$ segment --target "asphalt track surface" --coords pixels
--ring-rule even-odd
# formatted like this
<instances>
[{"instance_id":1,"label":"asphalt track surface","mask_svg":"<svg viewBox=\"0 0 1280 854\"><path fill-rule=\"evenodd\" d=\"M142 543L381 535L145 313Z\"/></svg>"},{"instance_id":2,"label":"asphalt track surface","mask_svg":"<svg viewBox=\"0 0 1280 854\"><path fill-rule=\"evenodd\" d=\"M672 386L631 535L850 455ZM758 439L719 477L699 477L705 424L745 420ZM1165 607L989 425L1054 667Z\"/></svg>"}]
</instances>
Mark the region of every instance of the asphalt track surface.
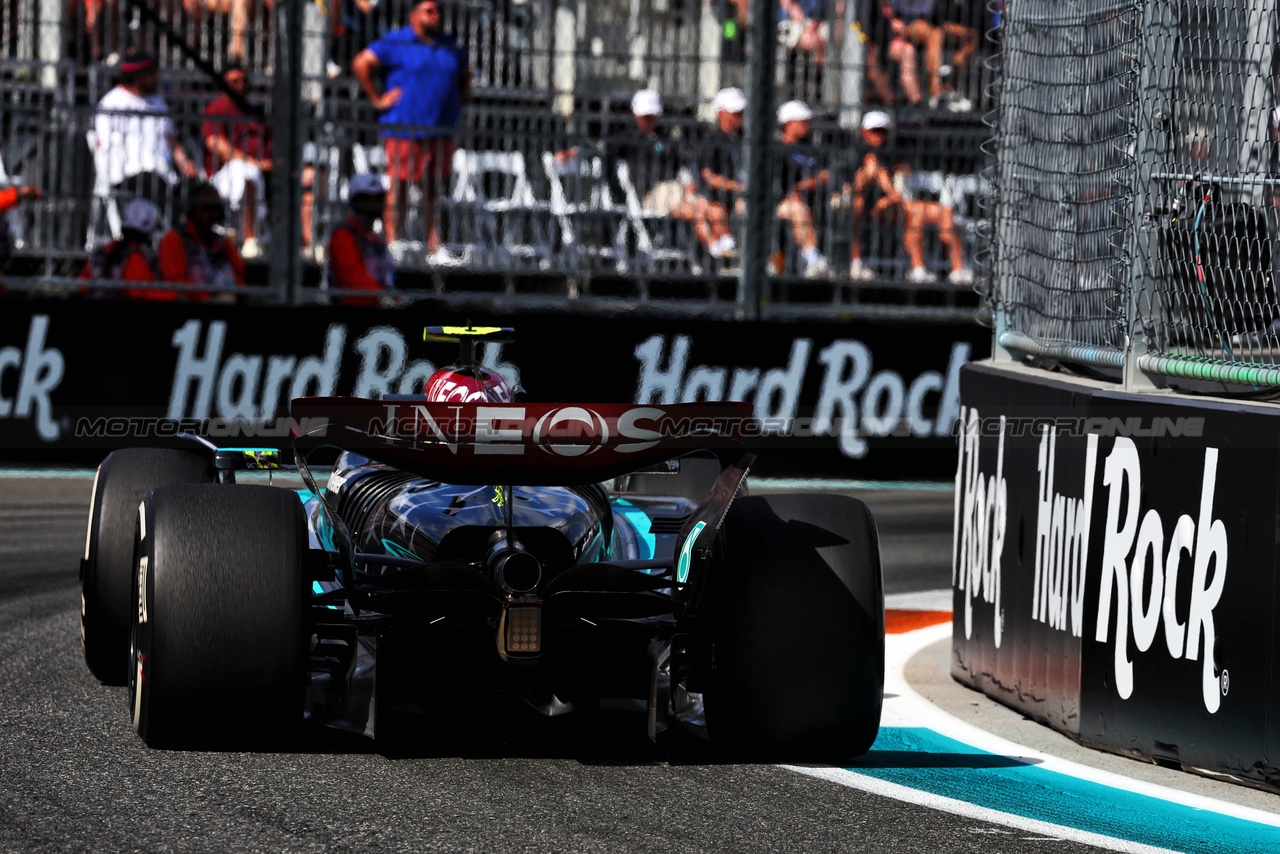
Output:
<instances>
[{"instance_id":1,"label":"asphalt track surface","mask_svg":"<svg viewBox=\"0 0 1280 854\"><path fill-rule=\"evenodd\" d=\"M77 561L82 553L90 478L0 478L0 851L649 851L721 851L1062 852L1091 850L1089 845L1012 825L979 810L952 812L853 787L820 775L845 771L724 763L693 749L663 754L648 745L639 714L616 712L585 728L571 726L572 715L551 722L517 719L481 741L456 742L443 733L437 745L409 754L384 753L363 739L316 736L270 753L177 752L148 750L130 728L124 688L101 687L87 672L79 649ZM944 491L863 493L880 522L887 589L893 593L933 590L950 585L951 493ZM874 773L884 778L921 763L901 748L881 753ZM961 758L960 766L991 764Z\"/></svg>"}]
</instances>

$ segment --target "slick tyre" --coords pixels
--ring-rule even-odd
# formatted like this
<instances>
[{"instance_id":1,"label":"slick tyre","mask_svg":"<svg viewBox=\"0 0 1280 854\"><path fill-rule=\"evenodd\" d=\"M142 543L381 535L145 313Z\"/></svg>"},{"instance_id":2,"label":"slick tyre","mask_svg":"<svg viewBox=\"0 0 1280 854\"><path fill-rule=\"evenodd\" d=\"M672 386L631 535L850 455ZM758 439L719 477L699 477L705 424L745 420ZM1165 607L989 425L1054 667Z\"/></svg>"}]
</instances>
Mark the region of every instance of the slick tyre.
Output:
<instances>
[{"instance_id":1,"label":"slick tyre","mask_svg":"<svg viewBox=\"0 0 1280 854\"><path fill-rule=\"evenodd\" d=\"M871 513L863 502L845 495L775 494L740 498L726 518L723 559L714 570L708 589L716 665L705 697L708 728L713 742L737 755L835 760L865 754L878 734L884 679L884 603L877 533Z\"/></svg>"},{"instance_id":2,"label":"slick tyre","mask_svg":"<svg viewBox=\"0 0 1280 854\"><path fill-rule=\"evenodd\" d=\"M167 487L153 491L138 511L138 542L130 638L129 698L134 728L153 747L187 748L207 746L252 747L286 737L302 718L303 639L301 635L304 557L308 544L303 510L294 492L267 486L210 484Z\"/></svg>"},{"instance_id":3,"label":"slick tyre","mask_svg":"<svg viewBox=\"0 0 1280 854\"><path fill-rule=\"evenodd\" d=\"M679 496L699 504L707 496L720 475L722 470L719 462L714 456L687 456L679 459L680 469L676 474L662 474L642 473L631 476L630 492L644 495Z\"/></svg>"},{"instance_id":4,"label":"slick tyre","mask_svg":"<svg viewBox=\"0 0 1280 854\"><path fill-rule=\"evenodd\" d=\"M93 675L103 683L122 686L127 680L129 660L129 615L132 602L130 593L134 568L135 521L140 503L152 489L168 485L211 482L215 474L206 456L179 450L139 448L113 451L99 467L93 488L85 552L81 567L82 597L81 637L86 662Z\"/></svg>"}]
</instances>

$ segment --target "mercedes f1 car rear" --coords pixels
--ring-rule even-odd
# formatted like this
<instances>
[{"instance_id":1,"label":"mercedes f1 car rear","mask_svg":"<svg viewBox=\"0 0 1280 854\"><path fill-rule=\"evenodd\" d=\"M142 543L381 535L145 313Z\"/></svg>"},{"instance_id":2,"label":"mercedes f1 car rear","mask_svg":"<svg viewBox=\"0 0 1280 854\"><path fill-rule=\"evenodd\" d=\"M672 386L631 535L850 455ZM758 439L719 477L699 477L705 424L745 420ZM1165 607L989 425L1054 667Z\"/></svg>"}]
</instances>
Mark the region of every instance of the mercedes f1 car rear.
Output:
<instances>
[{"instance_id":1,"label":"mercedes f1 car rear","mask_svg":"<svg viewBox=\"0 0 1280 854\"><path fill-rule=\"evenodd\" d=\"M705 734L716 744L753 754L842 757L864 753L877 736L883 685L883 597L876 529L866 505L853 498L823 494L740 495L754 455L745 448L754 423L746 403L694 403L663 406L539 404L508 400L474 363L474 342L485 337L509 340L510 329L433 328L427 338L462 341L463 359L449 371L476 382L468 389L382 399L299 398L291 406L297 423L324 424L293 441L295 463L308 491L234 483L237 469L281 467L277 452L240 449L127 449L113 452L98 469L83 568L83 650L92 673L106 683L128 682L134 726L149 745L243 744L282 736L303 719L384 739L430 730L438 712L512 696L551 716L618 698L638 699L647 710L650 736L674 727ZM341 450L324 489L314 479L307 459L325 446Z\"/></svg>"}]
</instances>

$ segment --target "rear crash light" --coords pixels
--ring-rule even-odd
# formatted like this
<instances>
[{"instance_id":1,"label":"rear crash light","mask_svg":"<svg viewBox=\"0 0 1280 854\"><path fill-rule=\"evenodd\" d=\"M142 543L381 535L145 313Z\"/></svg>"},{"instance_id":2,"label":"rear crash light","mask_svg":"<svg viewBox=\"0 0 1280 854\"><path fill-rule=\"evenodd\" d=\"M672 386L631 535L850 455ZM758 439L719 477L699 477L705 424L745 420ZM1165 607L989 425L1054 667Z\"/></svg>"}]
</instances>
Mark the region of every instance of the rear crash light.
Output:
<instances>
[{"instance_id":1,"label":"rear crash light","mask_svg":"<svg viewBox=\"0 0 1280 854\"><path fill-rule=\"evenodd\" d=\"M501 636L505 655L514 658L531 658L539 655L541 647L542 612L540 602L510 602L504 612Z\"/></svg>"}]
</instances>

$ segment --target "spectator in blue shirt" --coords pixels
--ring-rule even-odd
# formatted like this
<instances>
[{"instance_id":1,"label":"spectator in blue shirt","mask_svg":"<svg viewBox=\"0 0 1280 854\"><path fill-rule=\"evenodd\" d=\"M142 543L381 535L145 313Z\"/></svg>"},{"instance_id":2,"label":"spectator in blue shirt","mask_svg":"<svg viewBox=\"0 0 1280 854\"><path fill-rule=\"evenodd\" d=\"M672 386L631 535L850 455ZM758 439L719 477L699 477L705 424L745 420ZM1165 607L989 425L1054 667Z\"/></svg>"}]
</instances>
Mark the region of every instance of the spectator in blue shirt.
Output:
<instances>
[{"instance_id":1,"label":"spectator in blue shirt","mask_svg":"<svg viewBox=\"0 0 1280 854\"><path fill-rule=\"evenodd\" d=\"M360 53L351 64L354 74L375 108L381 111L380 123L391 126L383 132L390 186L387 193L384 223L388 243L394 242L403 227L404 213L400 200L407 197L406 184L411 181L422 185L428 234L427 250L435 261L456 260L442 257L435 217L435 202L441 186L447 189L455 146L454 135L460 120L462 107L469 97L472 76L467 53L452 36L441 30L441 9L439 0L423 0L412 7L409 25L385 35ZM381 93L374 78L380 72L384 79Z\"/></svg>"}]
</instances>

